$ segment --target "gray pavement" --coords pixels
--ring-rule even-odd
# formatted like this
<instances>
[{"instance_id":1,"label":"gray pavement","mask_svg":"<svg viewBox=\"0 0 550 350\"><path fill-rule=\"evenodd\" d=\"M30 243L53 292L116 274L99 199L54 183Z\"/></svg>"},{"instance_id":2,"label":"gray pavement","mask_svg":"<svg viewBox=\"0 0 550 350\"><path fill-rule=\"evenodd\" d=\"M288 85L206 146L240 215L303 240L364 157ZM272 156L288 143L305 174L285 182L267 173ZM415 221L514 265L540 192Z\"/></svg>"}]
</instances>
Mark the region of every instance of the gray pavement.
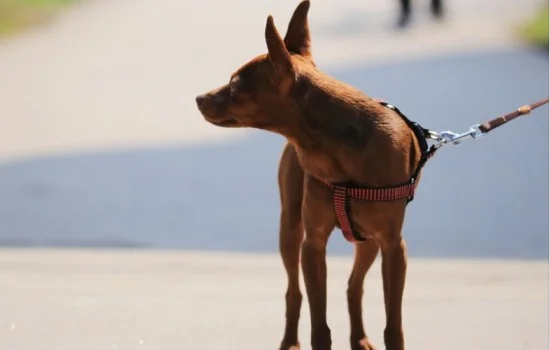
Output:
<instances>
[{"instance_id":1,"label":"gray pavement","mask_svg":"<svg viewBox=\"0 0 550 350\"><path fill-rule=\"evenodd\" d=\"M274 350L281 340L284 316L284 273L278 258L271 255L236 254L197 252L171 252L27 250L0 250L0 347L4 349L31 350L81 350L242 349ZM460 349L542 350L548 348L548 267L546 262L529 262L478 260L465 261L411 259L404 303L404 320L407 348L427 350ZM348 322L345 292L346 281L351 265L350 258L330 257L328 263L328 315L333 337L334 349L348 349ZM373 341L383 349L384 311L379 261L367 276L364 304L366 328ZM305 349L309 349L309 315L307 303L304 298L300 336Z\"/></svg>"}]
</instances>

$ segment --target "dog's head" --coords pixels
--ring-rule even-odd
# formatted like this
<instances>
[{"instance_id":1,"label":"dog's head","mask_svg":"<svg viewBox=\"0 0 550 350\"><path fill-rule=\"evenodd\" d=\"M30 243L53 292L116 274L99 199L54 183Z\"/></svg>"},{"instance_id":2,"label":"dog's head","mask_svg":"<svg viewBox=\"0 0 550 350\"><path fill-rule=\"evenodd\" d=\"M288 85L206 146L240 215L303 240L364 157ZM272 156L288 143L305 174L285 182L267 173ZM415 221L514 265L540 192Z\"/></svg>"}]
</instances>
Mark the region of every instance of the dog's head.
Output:
<instances>
[{"instance_id":1,"label":"dog's head","mask_svg":"<svg viewBox=\"0 0 550 350\"><path fill-rule=\"evenodd\" d=\"M198 108L206 120L215 125L223 127L251 127L276 131L280 124L286 123L281 119L287 117L291 103L288 96L297 78L296 64L303 64L314 65L311 56L310 37L307 16L310 4L308 0L304 0L297 7L289 23L285 37L283 40L275 27L272 16L268 17L265 30L265 36L268 52L253 59L244 65L231 75L229 83L196 97L196 101Z\"/></svg>"}]
</instances>

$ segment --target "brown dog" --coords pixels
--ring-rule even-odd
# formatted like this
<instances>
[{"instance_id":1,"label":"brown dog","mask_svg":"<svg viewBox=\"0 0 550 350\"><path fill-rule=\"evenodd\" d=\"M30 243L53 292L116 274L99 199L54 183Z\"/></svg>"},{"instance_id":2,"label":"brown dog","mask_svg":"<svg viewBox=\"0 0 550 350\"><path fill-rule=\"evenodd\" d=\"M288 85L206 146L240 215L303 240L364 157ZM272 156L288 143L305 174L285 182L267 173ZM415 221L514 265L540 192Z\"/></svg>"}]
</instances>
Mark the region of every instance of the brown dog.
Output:
<instances>
[{"instance_id":1,"label":"brown dog","mask_svg":"<svg viewBox=\"0 0 550 350\"><path fill-rule=\"evenodd\" d=\"M300 256L311 315L311 345L314 350L331 349L331 335L326 318L326 247L330 234L338 223L333 204L333 192L323 183L367 184L371 186L386 186L407 182L415 170L421 157L421 150L417 138L400 115L357 90L320 72L312 61L307 15L310 3L306 0L301 2L295 10L283 41L275 27L272 17L268 17L265 32L268 54L258 56L233 73L229 83L196 98L197 105L206 120L215 125L225 127L252 127L271 131L284 136L288 141L281 158L279 170L279 182L282 210L280 218L280 251L288 277L288 288L286 294L286 328L280 349L299 349L298 327L302 298L299 283ZM381 249L386 323L384 337L387 350L404 350L401 310L407 263L405 243L401 233L407 200L365 201L350 199L350 219L356 231L368 239L355 246L355 259L348 285L347 295L351 329L350 340L352 349L374 349L365 332L362 317L362 298L364 277Z\"/></svg>"}]
</instances>

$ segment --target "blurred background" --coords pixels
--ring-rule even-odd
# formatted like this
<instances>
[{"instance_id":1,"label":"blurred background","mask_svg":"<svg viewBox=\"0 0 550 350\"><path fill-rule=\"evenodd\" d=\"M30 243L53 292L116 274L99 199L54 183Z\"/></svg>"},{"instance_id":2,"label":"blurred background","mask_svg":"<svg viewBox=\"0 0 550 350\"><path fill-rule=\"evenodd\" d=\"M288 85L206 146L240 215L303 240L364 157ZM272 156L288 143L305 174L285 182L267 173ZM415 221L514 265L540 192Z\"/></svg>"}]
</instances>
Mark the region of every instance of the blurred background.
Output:
<instances>
[{"instance_id":1,"label":"blurred background","mask_svg":"<svg viewBox=\"0 0 550 350\"><path fill-rule=\"evenodd\" d=\"M276 252L279 208L276 174L283 138L257 130L224 130L205 123L194 105L194 96L224 83L240 64L265 50L263 32L265 17L272 12L282 33L294 8L294 3L236 1L223 5L217 2L86 0L0 0L0 244L6 246L47 246L173 248L265 252ZM409 22L401 30L399 1L375 0L340 3L316 0L310 14L315 58L321 69L357 87L372 96L386 99L415 121L432 130L466 131L470 125L483 122L548 95L548 8L541 0L444 1L442 18L432 17L429 0L412 2ZM412 256L538 258L548 258L548 110L546 105L530 117L517 121L484 139L445 149L427 167L418 195L409 210L404 230ZM331 240L331 253L348 253L352 247L339 237Z\"/></svg>"},{"instance_id":2,"label":"blurred background","mask_svg":"<svg viewBox=\"0 0 550 350\"><path fill-rule=\"evenodd\" d=\"M205 122L195 107L194 96L226 82L231 72L253 56L265 52L264 29L266 16L272 14L282 33L298 1L64 0L0 0L0 245L5 277L17 271L7 254L29 254L27 248L59 248L52 256L76 248L148 250L277 254L279 205L276 172L284 140L279 136L256 130L220 129ZM467 128L548 96L548 3L540 0L445 0L434 17L429 0L412 1L407 17L397 0L341 1L313 0L309 14L314 58L322 70L396 106L411 119L432 130L464 132ZM404 232L411 258L446 259L495 259L547 261L549 241L548 106L543 107L479 140L445 148L427 164L416 198L409 207ZM352 247L335 230L328 249L331 256L351 257ZM47 263L30 259L29 265ZM282 264L275 272L283 276Z\"/></svg>"}]
</instances>

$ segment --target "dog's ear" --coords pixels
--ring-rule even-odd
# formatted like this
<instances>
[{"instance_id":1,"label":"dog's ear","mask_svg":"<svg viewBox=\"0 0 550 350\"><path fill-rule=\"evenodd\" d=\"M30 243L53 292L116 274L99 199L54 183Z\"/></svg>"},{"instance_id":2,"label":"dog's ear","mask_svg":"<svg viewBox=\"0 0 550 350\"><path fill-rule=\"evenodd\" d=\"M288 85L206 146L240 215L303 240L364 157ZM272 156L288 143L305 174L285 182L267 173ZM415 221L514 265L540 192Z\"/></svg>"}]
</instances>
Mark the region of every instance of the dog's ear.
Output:
<instances>
[{"instance_id":1,"label":"dog's ear","mask_svg":"<svg viewBox=\"0 0 550 350\"><path fill-rule=\"evenodd\" d=\"M285 45L283 40L277 30L274 23L273 17L270 15L267 20L265 31L265 37L268 50L268 55L269 59L278 71L284 74L294 74L294 68L291 59L290 54Z\"/></svg>"},{"instance_id":2,"label":"dog's ear","mask_svg":"<svg viewBox=\"0 0 550 350\"><path fill-rule=\"evenodd\" d=\"M311 55L311 47L310 34L307 15L310 7L310 0L303 0L297 7L294 12L289 23L284 40L286 46L289 51L303 56L310 57Z\"/></svg>"}]
</instances>

